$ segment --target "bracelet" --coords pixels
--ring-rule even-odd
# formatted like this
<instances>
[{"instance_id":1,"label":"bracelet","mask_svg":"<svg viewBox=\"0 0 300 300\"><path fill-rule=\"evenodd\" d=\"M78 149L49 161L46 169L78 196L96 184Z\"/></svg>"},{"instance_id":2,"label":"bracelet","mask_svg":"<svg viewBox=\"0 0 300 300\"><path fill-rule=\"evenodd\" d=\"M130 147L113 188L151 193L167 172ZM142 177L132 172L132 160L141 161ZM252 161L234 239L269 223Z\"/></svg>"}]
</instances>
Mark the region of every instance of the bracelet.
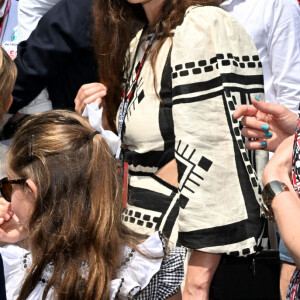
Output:
<instances>
[{"instance_id":1,"label":"bracelet","mask_svg":"<svg viewBox=\"0 0 300 300\"><path fill-rule=\"evenodd\" d=\"M276 180L274 180L265 185L263 190L262 195L264 206L262 206L263 213L266 218L274 223L275 219L274 214L271 206L273 200L276 196L282 192L286 191L290 191L289 190L288 186L284 183Z\"/></svg>"}]
</instances>

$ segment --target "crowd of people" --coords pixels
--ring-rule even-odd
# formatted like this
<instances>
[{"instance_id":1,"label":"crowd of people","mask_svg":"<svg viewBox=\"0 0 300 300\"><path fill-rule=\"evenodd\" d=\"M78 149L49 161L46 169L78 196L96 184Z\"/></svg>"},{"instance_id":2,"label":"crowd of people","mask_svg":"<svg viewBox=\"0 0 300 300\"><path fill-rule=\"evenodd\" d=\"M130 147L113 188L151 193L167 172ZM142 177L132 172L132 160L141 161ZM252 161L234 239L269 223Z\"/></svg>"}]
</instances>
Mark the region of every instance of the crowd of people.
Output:
<instances>
[{"instance_id":1,"label":"crowd of people","mask_svg":"<svg viewBox=\"0 0 300 300\"><path fill-rule=\"evenodd\" d=\"M300 201L300 124L298 120L300 97L300 8L296 0L96 0L90 1L68 0L19 0L18 15L13 9L14 0L1 1L0 102L0 116L6 118L1 131L0 240L4 245L0 249L0 298L5 299L159 299L209 300L212 280L223 256L253 257L270 246L268 236L274 220L281 239L280 256L282 263L279 299L300 300L300 246ZM13 41L7 42L7 28L13 29Z\"/></svg>"}]
</instances>

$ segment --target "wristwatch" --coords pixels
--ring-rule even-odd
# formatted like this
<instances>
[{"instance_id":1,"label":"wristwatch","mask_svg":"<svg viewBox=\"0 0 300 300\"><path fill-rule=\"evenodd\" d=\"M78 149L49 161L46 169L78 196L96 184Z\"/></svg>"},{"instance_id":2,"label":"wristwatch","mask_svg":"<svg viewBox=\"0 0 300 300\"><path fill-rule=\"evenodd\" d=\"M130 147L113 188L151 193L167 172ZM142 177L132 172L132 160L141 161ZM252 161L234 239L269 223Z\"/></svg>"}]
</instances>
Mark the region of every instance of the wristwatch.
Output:
<instances>
[{"instance_id":1,"label":"wristwatch","mask_svg":"<svg viewBox=\"0 0 300 300\"><path fill-rule=\"evenodd\" d=\"M271 221L274 222L275 220L273 211L271 207L272 202L275 197L282 192L286 191L290 191L287 185L279 181L275 180L276 181L272 181L265 185L263 190L262 195L264 206L262 206L263 213L266 218Z\"/></svg>"}]
</instances>

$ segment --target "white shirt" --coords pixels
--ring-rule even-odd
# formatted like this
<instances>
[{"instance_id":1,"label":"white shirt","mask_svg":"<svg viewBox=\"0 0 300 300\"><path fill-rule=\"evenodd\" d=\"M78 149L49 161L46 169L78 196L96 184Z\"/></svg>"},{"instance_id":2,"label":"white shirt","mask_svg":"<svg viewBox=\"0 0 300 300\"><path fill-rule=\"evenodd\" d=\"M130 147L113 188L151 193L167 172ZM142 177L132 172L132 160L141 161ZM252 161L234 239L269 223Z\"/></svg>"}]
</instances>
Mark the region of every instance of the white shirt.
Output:
<instances>
[{"instance_id":1,"label":"white shirt","mask_svg":"<svg viewBox=\"0 0 300 300\"><path fill-rule=\"evenodd\" d=\"M19 26L20 41L26 40L34 29L35 29L41 17L60 0L19 0L19 8L18 12Z\"/></svg>"},{"instance_id":2,"label":"white shirt","mask_svg":"<svg viewBox=\"0 0 300 300\"><path fill-rule=\"evenodd\" d=\"M259 55L263 65L264 79L266 100L269 102L283 104L291 110L297 113L300 100L300 9L297 0L228 0L221 4L222 8L236 17L243 26L253 40L258 50Z\"/></svg>"},{"instance_id":3,"label":"white shirt","mask_svg":"<svg viewBox=\"0 0 300 300\"><path fill-rule=\"evenodd\" d=\"M185 248L170 248L168 253L164 258L165 250L165 242L159 233L155 232L145 241L137 246L144 253L150 254L153 258L148 258L126 246L123 249L120 267L116 273L116 279L111 281L109 289L109 299L111 300L120 299L118 300L132 299L140 291L144 297L138 299L165 299L176 293L179 288L184 276L183 262L185 257ZM26 250L15 245L8 245L0 248L3 261L7 300L16 300L18 296L27 271L32 262L31 254ZM52 275L53 269L53 264L48 264L44 270L40 280L30 295L26 300L41 300L45 287ZM56 299L54 289L50 288L46 298L48 300L52 300ZM84 277L87 266L84 263L80 271ZM145 287L148 287L148 292Z\"/></svg>"},{"instance_id":4,"label":"white shirt","mask_svg":"<svg viewBox=\"0 0 300 300\"><path fill-rule=\"evenodd\" d=\"M27 40L31 33L36 27L41 17L58 2L61 0L20 0L19 5L18 13L19 27L19 33L20 41ZM19 110L20 113L28 114L32 114L47 111L52 109L52 103L49 99L48 91L45 88L39 95L26 106Z\"/></svg>"}]
</instances>

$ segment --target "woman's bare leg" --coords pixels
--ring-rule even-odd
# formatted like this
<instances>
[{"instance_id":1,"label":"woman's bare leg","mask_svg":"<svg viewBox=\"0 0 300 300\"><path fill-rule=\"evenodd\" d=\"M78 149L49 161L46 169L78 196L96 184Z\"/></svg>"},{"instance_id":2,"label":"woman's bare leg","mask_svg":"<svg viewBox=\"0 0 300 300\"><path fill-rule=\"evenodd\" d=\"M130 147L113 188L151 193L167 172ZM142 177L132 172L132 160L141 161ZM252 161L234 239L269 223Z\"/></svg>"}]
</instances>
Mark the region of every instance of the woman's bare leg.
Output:
<instances>
[{"instance_id":1,"label":"woman's bare leg","mask_svg":"<svg viewBox=\"0 0 300 300\"><path fill-rule=\"evenodd\" d=\"M183 296L183 300L209 300L209 292L211 281L220 261L221 254L212 254L194 250L191 255L188 266L187 274Z\"/></svg>"}]
</instances>

